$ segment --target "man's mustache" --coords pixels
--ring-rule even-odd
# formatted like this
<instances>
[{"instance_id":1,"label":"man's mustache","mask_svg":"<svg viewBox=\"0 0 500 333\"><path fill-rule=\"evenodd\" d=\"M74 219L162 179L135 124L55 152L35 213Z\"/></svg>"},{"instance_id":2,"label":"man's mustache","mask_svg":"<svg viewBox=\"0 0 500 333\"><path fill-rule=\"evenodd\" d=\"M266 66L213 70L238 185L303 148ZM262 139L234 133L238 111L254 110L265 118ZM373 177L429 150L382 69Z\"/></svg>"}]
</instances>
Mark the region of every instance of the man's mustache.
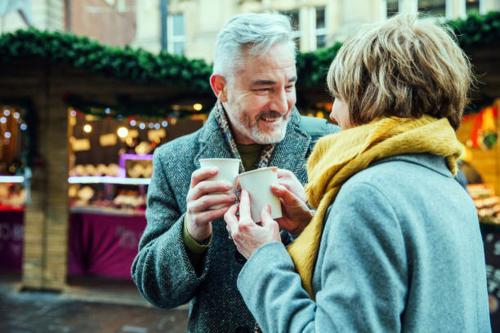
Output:
<instances>
[{"instance_id":1,"label":"man's mustache","mask_svg":"<svg viewBox=\"0 0 500 333\"><path fill-rule=\"evenodd\" d=\"M274 111L270 110L272 111L266 111L259 114L256 118L256 120L259 120L265 118L271 118L271 119L275 118L279 118L285 116L280 113L281 112Z\"/></svg>"}]
</instances>

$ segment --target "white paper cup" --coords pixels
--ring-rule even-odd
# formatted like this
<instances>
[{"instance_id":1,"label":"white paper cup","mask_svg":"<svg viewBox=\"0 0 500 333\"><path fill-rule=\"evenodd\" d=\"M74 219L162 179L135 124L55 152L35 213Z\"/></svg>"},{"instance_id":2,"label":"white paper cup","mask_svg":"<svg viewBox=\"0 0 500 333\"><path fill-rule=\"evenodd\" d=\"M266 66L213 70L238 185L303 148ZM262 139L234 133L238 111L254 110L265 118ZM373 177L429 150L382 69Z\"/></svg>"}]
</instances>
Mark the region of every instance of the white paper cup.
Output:
<instances>
[{"instance_id":1,"label":"white paper cup","mask_svg":"<svg viewBox=\"0 0 500 333\"><path fill-rule=\"evenodd\" d=\"M271 215L273 219L282 217L282 212L280 200L271 191L271 185L278 183L277 169L273 167L267 167L246 172L239 175L239 180L241 188L246 190L250 194L251 212L252 219L256 222L260 222L262 209L268 204L271 206Z\"/></svg>"},{"instance_id":2,"label":"white paper cup","mask_svg":"<svg viewBox=\"0 0 500 333\"><path fill-rule=\"evenodd\" d=\"M217 175L210 179L212 180L217 181L223 181L231 183L233 186L233 191L236 181L236 179L239 173L240 159L220 158L209 158L205 159L201 159L199 160L201 168L217 167L219 171ZM210 207L210 209L218 209L223 207L226 205L222 204ZM228 191L231 192L232 190Z\"/></svg>"}]
</instances>

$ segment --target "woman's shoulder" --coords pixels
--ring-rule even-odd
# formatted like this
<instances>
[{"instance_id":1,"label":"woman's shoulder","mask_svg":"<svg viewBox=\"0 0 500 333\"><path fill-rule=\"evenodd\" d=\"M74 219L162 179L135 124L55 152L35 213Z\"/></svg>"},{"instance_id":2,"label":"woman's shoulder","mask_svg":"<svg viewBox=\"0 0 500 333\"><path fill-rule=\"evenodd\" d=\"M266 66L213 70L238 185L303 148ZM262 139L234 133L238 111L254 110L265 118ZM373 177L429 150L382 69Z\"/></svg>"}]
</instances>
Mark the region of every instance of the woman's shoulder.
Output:
<instances>
[{"instance_id":1,"label":"woman's shoulder","mask_svg":"<svg viewBox=\"0 0 500 333\"><path fill-rule=\"evenodd\" d=\"M446 161L443 157L429 154L409 154L390 157L373 163L367 168L355 174L344 184L343 188L347 189L353 186L357 186L360 184L367 184L378 189L383 193L395 188L399 191L404 190L405 187L418 187L432 184L436 182L448 182L457 183L447 166Z\"/></svg>"},{"instance_id":2,"label":"woman's shoulder","mask_svg":"<svg viewBox=\"0 0 500 333\"><path fill-rule=\"evenodd\" d=\"M438 219L443 213L467 216L475 214L475 209L467 193L449 171L444 158L438 156L425 154L417 154L405 156L398 156L378 162L351 177L342 187L331 207L333 213L343 215L344 211L354 210L369 217L382 211L386 211L387 215L402 221L410 221L409 217L414 213L431 218Z\"/></svg>"}]
</instances>

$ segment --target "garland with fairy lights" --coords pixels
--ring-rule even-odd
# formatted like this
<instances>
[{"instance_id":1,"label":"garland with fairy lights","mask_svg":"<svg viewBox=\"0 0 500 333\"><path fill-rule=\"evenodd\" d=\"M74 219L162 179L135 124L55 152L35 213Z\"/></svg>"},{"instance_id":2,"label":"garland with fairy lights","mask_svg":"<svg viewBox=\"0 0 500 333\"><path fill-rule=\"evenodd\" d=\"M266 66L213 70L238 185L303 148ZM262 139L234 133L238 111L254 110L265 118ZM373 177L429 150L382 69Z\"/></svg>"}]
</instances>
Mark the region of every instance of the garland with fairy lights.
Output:
<instances>
[{"instance_id":1,"label":"garland with fairy lights","mask_svg":"<svg viewBox=\"0 0 500 333\"><path fill-rule=\"evenodd\" d=\"M91 39L67 33L41 31L30 29L0 35L0 65L7 65L35 58L42 59L49 65L59 65L64 64L94 73L138 83L173 85L181 89L194 100L209 100L213 98L208 79L211 73L211 66L202 60L195 60L162 52L156 55L141 49L133 49L127 46L122 48L105 46ZM137 115L154 118L176 118L209 112L208 105L199 110L179 110L172 107L172 101L152 101L131 103L127 101L113 105L101 105L93 101L82 100L75 96L68 96L66 103L85 113L100 117L114 117L119 118ZM464 19L453 20L443 23L454 31L461 47L467 50L486 45L496 45L500 37L500 12L492 12L485 15L473 14ZM297 54L298 91L305 91L324 86L327 70L342 44L337 42L333 46L306 53ZM36 135L36 116L31 99L0 101L4 105L15 105L26 110L27 138L27 149L23 150L23 165L30 165L34 163Z\"/></svg>"},{"instance_id":2,"label":"garland with fairy lights","mask_svg":"<svg viewBox=\"0 0 500 333\"><path fill-rule=\"evenodd\" d=\"M41 31L30 29L0 35L0 64L9 64L21 59L40 58L52 65L64 64L77 68L119 79L123 79L138 83L175 85L196 100L213 98L208 79L211 73L211 66L204 61L189 59L183 56L169 54L163 52L155 55L142 49L133 49L127 46L122 48L105 46L91 39L67 33ZM500 12L492 12L485 15L472 14L465 19L452 20L444 23L456 33L459 44L467 50L482 45L495 45L500 38ZM298 90L306 90L324 86L327 70L342 44L337 42L333 46L306 53L297 54ZM95 107L91 112L89 104L79 103L79 108L90 112L95 115L110 116L104 113L107 107L112 107L116 115L127 115L136 112L162 117L170 112L169 106L159 102L146 102L135 108L129 107L126 102L122 105Z\"/></svg>"}]
</instances>

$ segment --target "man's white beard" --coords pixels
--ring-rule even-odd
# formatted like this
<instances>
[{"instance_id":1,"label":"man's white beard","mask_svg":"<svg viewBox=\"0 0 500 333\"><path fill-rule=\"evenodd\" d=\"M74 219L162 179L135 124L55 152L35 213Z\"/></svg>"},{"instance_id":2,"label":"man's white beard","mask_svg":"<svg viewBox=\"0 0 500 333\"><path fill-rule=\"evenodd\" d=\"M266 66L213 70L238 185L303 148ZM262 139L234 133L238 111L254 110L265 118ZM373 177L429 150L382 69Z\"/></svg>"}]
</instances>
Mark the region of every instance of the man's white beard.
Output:
<instances>
[{"instance_id":1,"label":"man's white beard","mask_svg":"<svg viewBox=\"0 0 500 333\"><path fill-rule=\"evenodd\" d=\"M235 126L233 125L237 131L243 134L248 138L258 144L264 145L269 144L275 144L281 142L284 138L286 134L287 124L288 126L288 120L283 120L283 124L280 126L279 130L275 130L269 133L263 133L256 122L255 126L249 128L244 126L242 122L238 122Z\"/></svg>"},{"instance_id":2,"label":"man's white beard","mask_svg":"<svg viewBox=\"0 0 500 333\"><path fill-rule=\"evenodd\" d=\"M281 142L284 138L286 134L286 132L287 124L284 124L280 129L279 131L274 131L270 133L262 133L258 127L252 127L251 130L252 139L257 143L262 145L267 144L275 144Z\"/></svg>"}]
</instances>

